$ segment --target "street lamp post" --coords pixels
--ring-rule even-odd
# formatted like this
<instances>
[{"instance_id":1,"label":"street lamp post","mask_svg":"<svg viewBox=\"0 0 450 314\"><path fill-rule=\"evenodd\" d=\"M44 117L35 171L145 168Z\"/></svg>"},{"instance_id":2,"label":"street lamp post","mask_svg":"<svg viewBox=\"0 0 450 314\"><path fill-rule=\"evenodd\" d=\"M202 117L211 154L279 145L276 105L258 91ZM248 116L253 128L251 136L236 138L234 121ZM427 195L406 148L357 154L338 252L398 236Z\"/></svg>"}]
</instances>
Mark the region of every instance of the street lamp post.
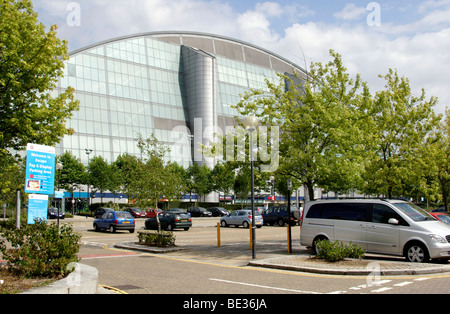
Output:
<instances>
[{"instance_id":1,"label":"street lamp post","mask_svg":"<svg viewBox=\"0 0 450 314\"><path fill-rule=\"evenodd\" d=\"M259 122L257 118L253 116L250 116L245 119L244 124L245 128L250 132L250 144L249 149L250 153L251 173L251 201L252 223L252 259L255 259L255 232L256 226L255 221L255 217L254 194L254 176L253 153L253 132L258 128Z\"/></svg>"},{"instance_id":2,"label":"street lamp post","mask_svg":"<svg viewBox=\"0 0 450 314\"><path fill-rule=\"evenodd\" d=\"M63 169L63 165L62 164L58 162L55 166L56 169L58 174L57 182L57 186L58 192L60 188L61 170ZM58 231L59 233L60 225L60 206L57 206L57 221ZM63 203L64 199L63 197L61 200L61 207L62 205L62 201Z\"/></svg>"},{"instance_id":3,"label":"street lamp post","mask_svg":"<svg viewBox=\"0 0 450 314\"><path fill-rule=\"evenodd\" d=\"M90 203L91 203L90 190L90 185L89 174L88 176L87 184L88 200L88 207L86 213L86 219L87 217L87 211L89 211ZM88 172L89 172L90 154L91 154L93 150L91 149L86 148L85 151L88 157Z\"/></svg>"}]
</instances>

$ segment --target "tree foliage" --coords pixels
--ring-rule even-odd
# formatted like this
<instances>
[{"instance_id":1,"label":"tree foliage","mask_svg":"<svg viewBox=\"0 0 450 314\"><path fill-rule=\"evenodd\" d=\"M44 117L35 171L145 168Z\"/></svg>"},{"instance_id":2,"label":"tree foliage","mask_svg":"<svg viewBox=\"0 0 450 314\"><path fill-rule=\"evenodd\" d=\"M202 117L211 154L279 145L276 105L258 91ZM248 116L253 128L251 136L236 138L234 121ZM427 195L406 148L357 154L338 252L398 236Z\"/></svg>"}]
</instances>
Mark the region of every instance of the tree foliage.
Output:
<instances>
[{"instance_id":1,"label":"tree foliage","mask_svg":"<svg viewBox=\"0 0 450 314\"><path fill-rule=\"evenodd\" d=\"M73 111L78 109L78 102L73 99L73 89L68 89L56 97L51 93L56 88L59 77L63 74L63 60L67 59L67 42L60 40L56 35L56 26L52 26L47 32L43 23L39 23L30 0L2 0L0 7L0 150L9 149L22 150L29 142L47 145L53 145L58 142L62 136L73 133L73 130L66 128L65 123Z\"/></svg>"}]
</instances>

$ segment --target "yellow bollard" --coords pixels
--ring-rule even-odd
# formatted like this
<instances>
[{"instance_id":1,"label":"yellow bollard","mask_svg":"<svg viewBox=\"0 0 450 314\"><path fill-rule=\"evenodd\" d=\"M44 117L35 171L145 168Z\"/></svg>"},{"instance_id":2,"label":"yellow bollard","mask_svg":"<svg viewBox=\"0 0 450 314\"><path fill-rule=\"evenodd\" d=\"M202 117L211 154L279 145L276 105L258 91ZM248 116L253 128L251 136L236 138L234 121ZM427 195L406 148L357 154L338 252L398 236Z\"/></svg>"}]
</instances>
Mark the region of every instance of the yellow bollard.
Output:
<instances>
[{"instance_id":1,"label":"yellow bollard","mask_svg":"<svg viewBox=\"0 0 450 314\"><path fill-rule=\"evenodd\" d=\"M220 224L218 221L217 226L217 246L220 247L221 245L221 239L220 228Z\"/></svg>"},{"instance_id":2,"label":"yellow bollard","mask_svg":"<svg viewBox=\"0 0 450 314\"><path fill-rule=\"evenodd\" d=\"M288 252L290 255L291 251L291 242L290 244L291 238L290 234L291 228L290 230L290 225L288 222L287 227L287 236Z\"/></svg>"}]
</instances>

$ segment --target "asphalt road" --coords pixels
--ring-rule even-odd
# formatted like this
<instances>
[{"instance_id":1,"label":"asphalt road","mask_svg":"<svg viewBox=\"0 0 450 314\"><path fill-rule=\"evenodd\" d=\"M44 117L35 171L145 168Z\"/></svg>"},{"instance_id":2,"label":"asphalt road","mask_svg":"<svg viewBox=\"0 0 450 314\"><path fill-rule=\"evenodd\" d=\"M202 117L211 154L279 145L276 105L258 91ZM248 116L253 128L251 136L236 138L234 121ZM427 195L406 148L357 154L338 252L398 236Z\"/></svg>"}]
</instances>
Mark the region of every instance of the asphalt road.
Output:
<instances>
[{"instance_id":1,"label":"asphalt road","mask_svg":"<svg viewBox=\"0 0 450 314\"><path fill-rule=\"evenodd\" d=\"M136 241L138 235L125 232L118 232L113 234L106 232L94 232L92 226L93 219L78 218L65 220L72 223L75 231L82 234L82 247L79 254L82 263L95 267L99 270L99 284L117 289L121 292L131 294L178 294L185 295L187 301L192 301L188 296L210 294L235 295L302 294L306 295L325 294L377 294L448 293L450 289L450 274L415 276L402 276L382 277L375 287L370 277L324 275L250 267L246 265L252 257L249 242L249 230L241 228L221 228L221 247L217 246L217 218L194 218L194 224L190 231L175 231L176 244L188 248L183 251L160 254L141 253L133 251L120 250L113 247L113 243ZM256 230L256 260L287 255L287 227L264 227ZM304 252L307 249L299 245L300 227L292 227L293 254ZM144 220L137 220L137 230L143 229Z\"/></svg>"}]
</instances>

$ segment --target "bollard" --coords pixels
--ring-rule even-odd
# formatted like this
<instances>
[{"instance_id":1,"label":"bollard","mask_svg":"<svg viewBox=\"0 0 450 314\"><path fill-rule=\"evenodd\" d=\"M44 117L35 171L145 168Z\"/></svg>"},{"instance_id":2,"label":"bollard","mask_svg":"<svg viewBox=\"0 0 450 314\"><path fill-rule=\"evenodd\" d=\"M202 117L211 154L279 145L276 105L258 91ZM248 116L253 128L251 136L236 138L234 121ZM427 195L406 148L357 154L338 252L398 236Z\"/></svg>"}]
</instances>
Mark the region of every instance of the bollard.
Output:
<instances>
[{"instance_id":1,"label":"bollard","mask_svg":"<svg viewBox=\"0 0 450 314\"><path fill-rule=\"evenodd\" d=\"M290 221L287 225L287 237L288 251L289 255L291 252L291 234Z\"/></svg>"},{"instance_id":2,"label":"bollard","mask_svg":"<svg viewBox=\"0 0 450 314\"><path fill-rule=\"evenodd\" d=\"M220 247L221 245L220 228L220 224L218 221L217 226L217 246Z\"/></svg>"}]
</instances>

